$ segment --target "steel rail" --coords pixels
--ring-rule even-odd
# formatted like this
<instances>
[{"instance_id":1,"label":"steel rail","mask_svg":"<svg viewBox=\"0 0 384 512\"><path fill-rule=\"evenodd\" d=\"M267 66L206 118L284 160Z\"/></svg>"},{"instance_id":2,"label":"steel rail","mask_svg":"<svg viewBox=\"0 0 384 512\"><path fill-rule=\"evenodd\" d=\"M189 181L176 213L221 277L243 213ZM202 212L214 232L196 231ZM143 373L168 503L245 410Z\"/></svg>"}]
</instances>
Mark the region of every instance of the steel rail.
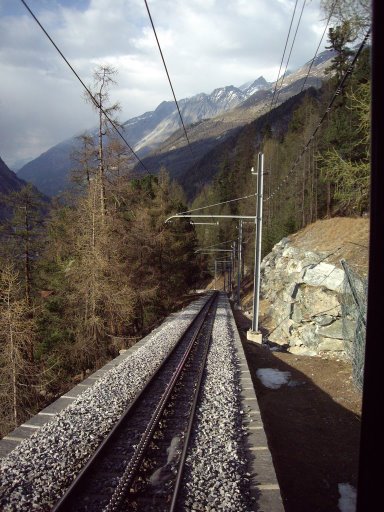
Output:
<instances>
[{"instance_id":1,"label":"steel rail","mask_svg":"<svg viewBox=\"0 0 384 512\"><path fill-rule=\"evenodd\" d=\"M154 412L150 421L144 432L132 458L126 468L113 494L109 503L103 512L117 512L122 505L136 476L138 470L143 459L146 450L152 439L153 434L158 423L179 378L182 371L183 371L198 337L200 334L207 318L215 301L217 294L213 294L210 302L205 314L201 317L201 321L198 329L194 334L166 389Z\"/></svg>"},{"instance_id":2,"label":"steel rail","mask_svg":"<svg viewBox=\"0 0 384 512\"><path fill-rule=\"evenodd\" d=\"M195 414L202 386L205 367L212 338L213 325L213 321L210 326L209 335L209 341L206 345L203 356L193 401L191 408L190 416L188 425L184 440L183 449L179 460L177 476L170 506L169 512L177 512L176 506L179 493L182 482L183 473L190 439L195 419Z\"/></svg>"},{"instance_id":3,"label":"steel rail","mask_svg":"<svg viewBox=\"0 0 384 512\"><path fill-rule=\"evenodd\" d=\"M52 508L52 512L64 512L68 510L68 505L72 498L79 490L90 473L107 450L112 440L120 431L136 406L145 395L147 390L154 381L169 360L171 356L176 350L185 336L193 328L197 328L199 332L204 322L204 310L208 311L216 294L212 294L196 314L189 325L183 330L176 344L170 350L154 373L150 376L140 391L136 395L114 426L101 443L60 499Z\"/></svg>"}]
</instances>

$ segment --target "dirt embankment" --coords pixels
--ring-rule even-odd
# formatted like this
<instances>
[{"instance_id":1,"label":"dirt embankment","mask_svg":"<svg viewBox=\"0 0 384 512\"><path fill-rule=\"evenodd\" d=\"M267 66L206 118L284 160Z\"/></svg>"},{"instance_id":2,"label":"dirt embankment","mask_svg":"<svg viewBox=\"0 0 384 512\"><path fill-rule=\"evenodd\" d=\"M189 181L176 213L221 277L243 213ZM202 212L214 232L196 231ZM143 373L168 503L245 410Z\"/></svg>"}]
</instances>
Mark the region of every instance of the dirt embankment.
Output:
<instances>
[{"instance_id":1,"label":"dirt embankment","mask_svg":"<svg viewBox=\"0 0 384 512\"><path fill-rule=\"evenodd\" d=\"M329 256L326 261L340 267L340 259L346 260L353 268L358 273L363 276L367 276L368 270L369 228L369 218L363 218L335 217L337 218L321 220L309 225L305 228L297 233L289 237L293 245L297 247L316 252L329 252Z\"/></svg>"}]
</instances>

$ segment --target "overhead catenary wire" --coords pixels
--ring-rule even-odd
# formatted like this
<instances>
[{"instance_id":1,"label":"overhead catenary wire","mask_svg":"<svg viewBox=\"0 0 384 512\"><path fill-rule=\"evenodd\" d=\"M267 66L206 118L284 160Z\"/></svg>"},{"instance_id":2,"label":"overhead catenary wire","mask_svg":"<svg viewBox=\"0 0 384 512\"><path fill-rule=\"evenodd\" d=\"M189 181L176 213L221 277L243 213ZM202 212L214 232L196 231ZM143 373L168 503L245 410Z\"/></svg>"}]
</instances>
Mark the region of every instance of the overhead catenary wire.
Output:
<instances>
[{"instance_id":1,"label":"overhead catenary wire","mask_svg":"<svg viewBox=\"0 0 384 512\"><path fill-rule=\"evenodd\" d=\"M205 250L208 249L213 248L219 245L224 245L226 244L235 242L237 240L226 240L228 241L221 242L205 247L201 248L201 250Z\"/></svg>"},{"instance_id":2,"label":"overhead catenary wire","mask_svg":"<svg viewBox=\"0 0 384 512\"><path fill-rule=\"evenodd\" d=\"M301 21L304 9L306 4L306 0L303 0L302 8L299 17L296 27L294 35L292 40L291 45L286 64L285 68L280 84L276 97L275 104L276 105L278 101L279 96L283 86L284 81L287 71L291 56L292 52L296 39L298 31Z\"/></svg>"},{"instance_id":3,"label":"overhead catenary wire","mask_svg":"<svg viewBox=\"0 0 384 512\"><path fill-rule=\"evenodd\" d=\"M283 65L285 54L287 47L292 27L298 2L298 0L296 0L295 3L294 10L292 15L290 24L286 40L280 65L272 97L268 113L268 118L271 111L273 107L274 100L276 93L278 83L280 76L281 69Z\"/></svg>"},{"instance_id":4,"label":"overhead catenary wire","mask_svg":"<svg viewBox=\"0 0 384 512\"><path fill-rule=\"evenodd\" d=\"M323 114L318 124L291 168L280 183L270 195L264 199L264 202L268 201L278 193L281 188L285 183L289 177L294 171L300 162L303 156L314 139L314 138L328 114L329 113L336 98L341 92L347 79L353 71L356 62L370 35L371 29L369 29L355 54L355 55L351 63L341 79L333 95L327 108Z\"/></svg>"},{"instance_id":5,"label":"overhead catenary wire","mask_svg":"<svg viewBox=\"0 0 384 512\"><path fill-rule=\"evenodd\" d=\"M254 193L249 195L224 201L217 203L196 208L181 212L176 213L181 216L184 214L188 214L197 211L212 207L230 203L254 197L258 194Z\"/></svg>"},{"instance_id":6,"label":"overhead catenary wire","mask_svg":"<svg viewBox=\"0 0 384 512\"><path fill-rule=\"evenodd\" d=\"M92 103L101 111L112 127L138 161L146 172L150 174L147 168L139 157L130 145L121 132L117 127L115 122L111 119L107 112L103 109L100 103L98 103L95 97L65 56L36 16L28 5L25 0L21 0L22 3L49 40L54 47L81 84L91 99Z\"/></svg>"},{"instance_id":7,"label":"overhead catenary wire","mask_svg":"<svg viewBox=\"0 0 384 512\"><path fill-rule=\"evenodd\" d=\"M187 142L189 150L193 159L196 160L193 152L191 143L189 139L188 135L179 104L176 96L170 76L165 60L157 34L152 17L148 4L147 0L144 1L149 18L154 34L163 64L168 80L179 116L181 123ZM203 193L206 198L206 192L204 187L203 189Z\"/></svg>"},{"instance_id":8,"label":"overhead catenary wire","mask_svg":"<svg viewBox=\"0 0 384 512\"><path fill-rule=\"evenodd\" d=\"M299 93L303 92L306 83L310 73L318 52L325 34L335 6L338 0L335 0L334 4L332 5L330 14L325 27L323 33L316 50L313 58L310 65L306 76L301 89ZM294 12L291 21L290 29L288 35L283 55L282 61L280 65L279 74L281 69L282 64L284 57L285 50L287 45L292 24L297 4L296 1ZM299 23L304 9L305 4L305 0L304 0L300 16ZM284 76L280 85L278 95L279 95L282 87ZM299 24L298 22L295 34L294 40L295 40ZM290 56L289 56L284 74L285 76ZM278 78L275 85L275 90L274 95L275 93L279 78ZM272 108L273 100L272 100L271 104L268 116ZM293 47L293 42L291 46L291 52ZM275 102L277 104L277 98Z\"/></svg>"},{"instance_id":9,"label":"overhead catenary wire","mask_svg":"<svg viewBox=\"0 0 384 512\"><path fill-rule=\"evenodd\" d=\"M20 0L23 4L70 69L84 88L94 104L103 114L110 123L113 128L141 165L145 171L149 173L147 168L117 127L115 123L96 100L89 89L73 67L28 5L25 0ZM144 0L158 46L159 50L169 82L184 131L190 150L193 155L189 139L169 74L164 58L154 25L147 1ZM272 109L273 101L276 94L276 90L290 35L298 1L296 0L294 9L284 49L282 60L280 66L277 80L275 84L275 88L269 111ZM348 74L348 71L330 103L328 108L311 138L304 148L301 154L293 166L296 167L327 114L339 90L342 86ZM255 196L255 193L250 195L241 197L202 207L180 212L180 215L200 210L211 207L242 200ZM306 1L304 0L300 18L296 29L295 36L296 36L301 17ZM328 23L337 1L337 0L333 4ZM276 189L265 201L271 198L277 191ZM363 46L368 36L368 35L363 40L362 44ZM287 175L294 171L292 168ZM354 66L355 58L351 66ZM357 53L360 53L362 46ZM282 181L285 181L287 177Z\"/></svg>"},{"instance_id":10,"label":"overhead catenary wire","mask_svg":"<svg viewBox=\"0 0 384 512\"><path fill-rule=\"evenodd\" d=\"M298 3L298 0L296 0L295 3L288 31L280 64L273 92L266 119L265 126L268 126L270 115L272 110L276 104L275 100L277 89L279 83L280 75L284 60L292 28L295 16ZM280 88L279 91L280 93Z\"/></svg>"},{"instance_id":11,"label":"overhead catenary wire","mask_svg":"<svg viewBox=\"0 0 384 512\"><path fill-rule=\"evenodd\" d=\"M174 90L165 60L157 34L153 21L150 10L148 5L147 0L144 1L147 11L151 24L157 44L160 54L164 67L169 83L178 112L180 119L185 135L190 151L193 157L193 153L190 141L187 132L183 118L181 112Z\"/></svg>"},{"instance_id":12,"label":"overhead catenary wire","mask_svg":"<svg viewBox=\"0 0 384 512\"><path fill-rule=\"evenodd\" d=\"M289 39L291 32L293 23L295 16L298 0L296 0L286 40L278 74L268 114L271 112L276 91L278 83L280 76L281 69L283 65L285 54L288 44ZM197 208L178 213L178 215L181 215L194 212L215 206L219 206L237 201L239 201L253 197L257 195L256 193L245 196L228 200ZM287 70L288 65L299 27L303 13L306 2L306 0L304 0L303 3L293 39L291 45L291 47L283 77L283 81ZM280 93L282 82L281 83L279 93Z\"/></svg>"},{"instance_id":13,"label":"overhead catenary wire","mask_svg":"<svg viewBox=\"0 0 384 512\"><path fill-rule=\"evenodd\" d=\"M333 14L335 7L338 1L339 0L335 0L331 7L330 13L327 20L325 27L319 42L313 58L311 61L307 74L304 81L300 92L302 92L303 91L311 71L316 58L326 32L331 18Z\"/></svg>"}]
</instances>

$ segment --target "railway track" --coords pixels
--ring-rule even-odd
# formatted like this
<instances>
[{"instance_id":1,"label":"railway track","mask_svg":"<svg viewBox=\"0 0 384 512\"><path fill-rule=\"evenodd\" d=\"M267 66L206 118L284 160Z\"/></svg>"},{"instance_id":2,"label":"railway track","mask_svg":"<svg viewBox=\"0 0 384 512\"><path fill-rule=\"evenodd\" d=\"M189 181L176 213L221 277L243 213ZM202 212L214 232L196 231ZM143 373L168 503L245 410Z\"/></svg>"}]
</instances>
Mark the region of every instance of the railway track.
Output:
<instances>
[{"instance_id":1,"label":"railway track","mask_svg":"<svg viewBox=\"0 0 384 512\"><path fill-rule=\"evenodd\" d=\"M178 510L178 495L182 480L183 468L196 405L198 400L206 358L208 353L217 304L217 294L214 293L168 355L161 366L135 398L111 432L105 439L64 495L53 508L53 512L72 511L97 511L114 512L120 510L170 512Z\"/></svg>"}]
</instances>

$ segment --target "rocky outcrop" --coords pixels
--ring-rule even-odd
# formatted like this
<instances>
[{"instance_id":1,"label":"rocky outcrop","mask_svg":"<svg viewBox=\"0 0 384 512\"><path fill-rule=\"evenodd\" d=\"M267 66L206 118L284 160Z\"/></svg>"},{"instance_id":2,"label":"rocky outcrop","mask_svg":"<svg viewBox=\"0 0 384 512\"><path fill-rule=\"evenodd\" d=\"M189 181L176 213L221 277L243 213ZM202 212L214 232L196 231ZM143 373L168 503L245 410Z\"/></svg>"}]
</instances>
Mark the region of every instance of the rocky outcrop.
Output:
<instances>
[{"instance_id":1,"label":"rocky outcrop","mask_svg":"<svg viewBox=\"0 0 384 512\"><path fill-rule=\"evenodd\" d=\"M353 321L342 317L342 298L344 278L344 271L333 264L327 262L330 253L324 252L313 252L293 245L289 239L285 238L275 245L272 251L264 259L261 266L261 290L262 298L267 300L269 305L263 321L268 325L268 341L284 346L292 353L303 355L309 355L336 354L341 357L345 357L348 352L348 344L352 341L344 338L346 332L353 334L354 330ZM348 329L348 322L352 323Z\"/></svg>"}]
</instances>

